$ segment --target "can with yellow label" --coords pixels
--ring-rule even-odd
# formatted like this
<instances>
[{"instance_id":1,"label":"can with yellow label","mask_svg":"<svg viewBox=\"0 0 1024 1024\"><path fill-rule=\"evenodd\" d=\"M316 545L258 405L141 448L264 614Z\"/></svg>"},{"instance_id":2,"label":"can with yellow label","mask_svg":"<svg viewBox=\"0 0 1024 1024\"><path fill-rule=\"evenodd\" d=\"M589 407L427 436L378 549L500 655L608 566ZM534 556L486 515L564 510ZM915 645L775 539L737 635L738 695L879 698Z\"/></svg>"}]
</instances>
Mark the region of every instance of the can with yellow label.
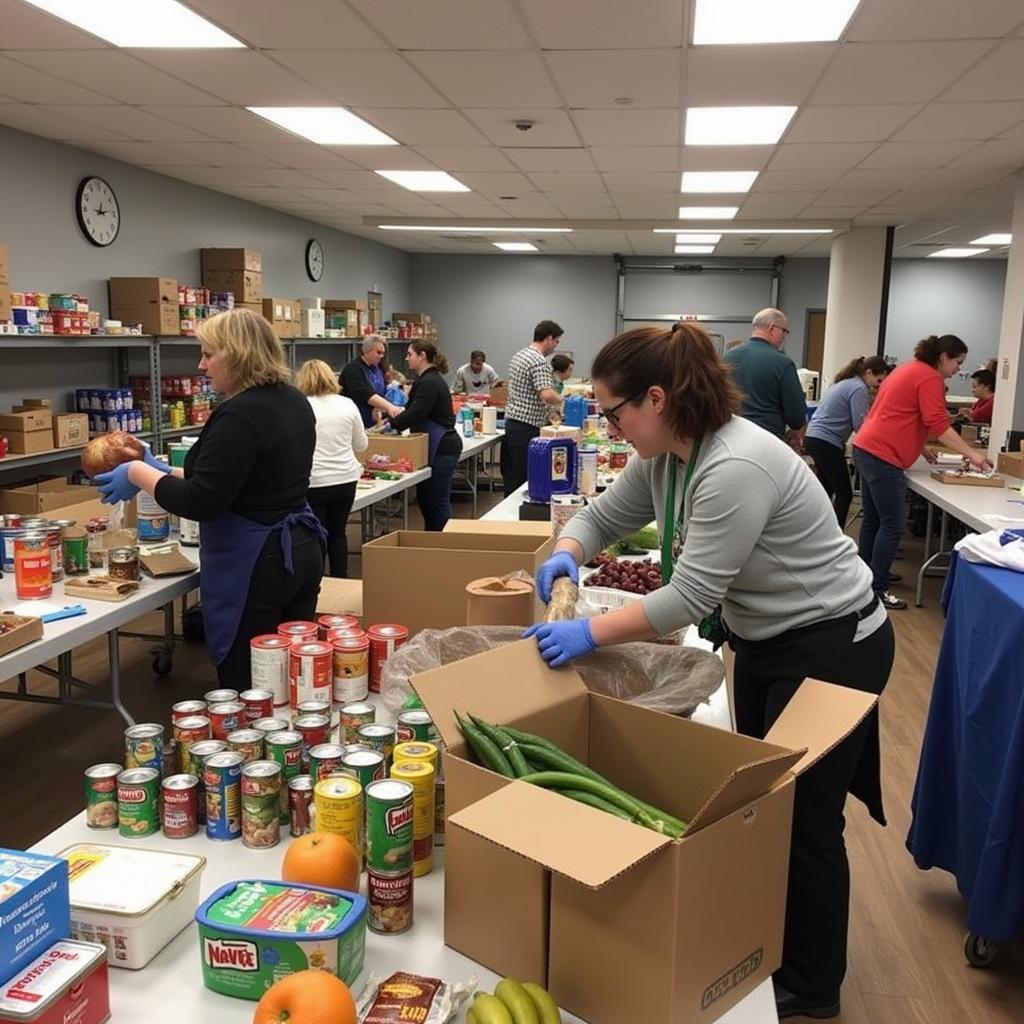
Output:
<instances>
[{"instance_id":1,"label":"can with yellow label","mask_svg":"<svg viewBox=\"0 0 1024 1024\"><path fill-rule=\"evenodd\" d=\"M435 770L428 761L406 761L395 762L391 769L391 778L409 783L413 789L413 869L415 878L432 872L435 817Z\"/></svg>"}]
</instances>

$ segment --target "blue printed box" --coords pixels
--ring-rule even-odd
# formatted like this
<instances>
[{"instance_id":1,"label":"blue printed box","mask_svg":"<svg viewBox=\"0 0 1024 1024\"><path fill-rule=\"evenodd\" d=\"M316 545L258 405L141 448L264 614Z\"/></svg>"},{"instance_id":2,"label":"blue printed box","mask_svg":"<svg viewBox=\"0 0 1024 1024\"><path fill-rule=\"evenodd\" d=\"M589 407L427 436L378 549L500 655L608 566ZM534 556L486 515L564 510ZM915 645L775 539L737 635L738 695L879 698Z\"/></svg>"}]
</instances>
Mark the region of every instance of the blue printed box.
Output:
<instances>
[{"instance_id":1,"label":"blue printed box","mask_svg":"<svg viewBox=\"0 0 1024 1024\"><path fill-rule=\"evenodd\" d=\"M4 984L26 964L40 955L53 943L70 936L70 916L68 862L61 858L34 853L0 849L0 984Z\"/></svg>"}]
</instances>

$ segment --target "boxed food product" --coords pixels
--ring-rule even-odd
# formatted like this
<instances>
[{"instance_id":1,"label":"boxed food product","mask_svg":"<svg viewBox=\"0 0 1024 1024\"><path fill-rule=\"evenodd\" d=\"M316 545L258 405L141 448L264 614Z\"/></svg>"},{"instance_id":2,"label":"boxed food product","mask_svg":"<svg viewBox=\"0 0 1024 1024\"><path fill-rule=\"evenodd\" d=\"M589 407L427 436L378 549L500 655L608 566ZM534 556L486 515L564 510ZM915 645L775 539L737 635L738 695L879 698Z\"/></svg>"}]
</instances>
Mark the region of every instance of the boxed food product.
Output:
<instances>
[{"instance_id":1,"label":"boxed food product","mask_svg":"<svg viewBox=\"0 0 1024 1024\"><path fill-rule=\"evenodd\" d=\"M238 880L218 888L196 912L204 985L215 992L258 1001L269 987L285 975L312 968L327 971L353 987L364 965L367 903L359 894L296 883L258 880Z\"/></svg>"},{"instance_id":2,"label":"boxed food product","mask_svg":"<svg viewBox=\"0 0 1024 1024\"><path fill-rule=\"evenodd\" d=\"M200 877L206 863L205 856L83 843L64 849L59 855L68 862L70 878L71 936L82 941L102 943L106 947L108 963L112 966L141 969L190 922L199 903Z\"/></svg>"},{"instance_id":3,"label":"boxed food product","mask_svg":"<svg viewBox=\"0 0 1024 1024\"><path fill-rule=\"evenodd\" d=\"M257 271L234 269L226 270L214 269L203 271L203 285L213 291L220 292L230 292L234 294L236 306L240 303L261 303L263 297L262 274Z\"/></svg>"},{"instance_id":4,"label":"boxed food product","mask_svg":"<svg viewBox=\"0 0 1024 1024\"><path fill-rule=\"evenodd\" d=\"M68 866L61 858L37 853L0 849L0 984L7 982L26 965L55 942L67 938L70 933Z\"/></svg>"},{"instance_id":5,"label":"boxed food product","mask_svg":"<svg viewBox=\"0 0 1024 1024\"><path fill-rule=\"evenodd\" d=\"M53 416L52 427L53 446L57 448L63 448L84 445L89 439L89 416L84 413L70 413Z\"/></svg>"},{"instance_id":6,"label":"boxed food product","mask_svg":"<svg viewBox=\"0 0 1024 1024\"><path fill-rule=\"evenodd\" d=\"M105 949L102 945L62 940L53 944L39 957L0 987L0 1021L39 1024L103 1024L110 1016L108 972Z\"/></svg>"},{"instance_id":7,"label":"boxed food product","mask_svg":"<svg viewBox=\"0 0 1024 1024\"><path fill-rule=\"evenodd\" d=\"M873 710L875 695L812 680L805 680L763 742L590 692L573 668L548 669L530 639L412 676L411 682L443 739L446 788L445 942L500 974L539 980L561 1006L592 1023L714 1021L770 976L781 961L795 779L848 735ZM678 840L570 800L560 794L491 772L471 760L455 718L456 710L540 734L634 796L689 823ZM514 680L516 685L482 686L485 680Z\"/></svg>"},{"instance_id":8,"label":"boxed food product","mask_svg":"<svg viewBox=\"0 0 1024 1024\"><path fill-rule=\"evenodd\" d=\"M25 515L35 515L41 513L47 513L66 506L99 499L100 495L97 488L89 486L69 484L65 477L50 477L12 487L0 489L0 512Z\"/></svg>"},{"instance_id":9,"label":"boxed food product","mask_svg":"<svg viewBox=\"0 0 1024 1024\"><path fill-rule=\"evenodd\" d=\"M216 271L225 270L229 271L242 270L260 273L262 269L262 256L260 251L243 248L202 248L200 252L201 258L201 268L204 275L209 271Z\"/></svg>"},{"instance_id":10,"label":"boxed food product","mask_svg":"<svg viewBox=\"0 0 1024 1024\"><path fill-rule=\"evenodd\" d=\"M368 438L368 446L364 451L356 453L357 458L364 466L373 455L386 455L394 462L401 458L407 459L416 470L428 466L428 451L429 439L426 433L393 434L369 433Z\"/></svg>"}]
</instances>

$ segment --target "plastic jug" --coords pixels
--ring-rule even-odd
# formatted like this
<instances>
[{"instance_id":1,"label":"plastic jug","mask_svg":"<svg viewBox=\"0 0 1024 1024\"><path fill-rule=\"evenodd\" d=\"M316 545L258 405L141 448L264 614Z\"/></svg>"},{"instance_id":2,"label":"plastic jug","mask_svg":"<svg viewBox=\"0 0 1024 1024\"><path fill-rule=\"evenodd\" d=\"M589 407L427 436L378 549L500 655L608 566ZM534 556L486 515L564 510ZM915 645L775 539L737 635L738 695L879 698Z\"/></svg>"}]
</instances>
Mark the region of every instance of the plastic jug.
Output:
<instances>
[{"instance_id":1,"label":"plastic jug","mask_svg":"<svg viewBox=\"0 0 1024 1024\"><path fill-rule=\"evenodd\" d=\"M589 403L586 398L580 395L570 395L565 398L563 404L563 423L568 426L582 428L588 412Z\"/></svg>"},{"instance_id":2,"label":"plastic jug","mask_svg":"<svg viewBox=\"0 0 1024 1024\"><path fill-rule=\"evenodd\" d=\"M531 501L545 503L551 500L552 495L574 493L576 485L577 446L571 438L557 437L539 437L531 439L528 446L527 461L528 496Z\"/></svg>"}]
</instances>

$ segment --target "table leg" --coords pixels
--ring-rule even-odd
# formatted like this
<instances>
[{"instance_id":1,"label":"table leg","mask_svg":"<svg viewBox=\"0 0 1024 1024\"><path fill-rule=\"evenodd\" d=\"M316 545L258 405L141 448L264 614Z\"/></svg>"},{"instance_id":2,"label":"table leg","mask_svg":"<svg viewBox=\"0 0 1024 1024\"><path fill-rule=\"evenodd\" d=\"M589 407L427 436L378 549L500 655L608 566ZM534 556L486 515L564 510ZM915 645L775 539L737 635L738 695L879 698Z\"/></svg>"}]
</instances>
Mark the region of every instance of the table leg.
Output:
<instances>
[{"instance_id":1,"label":"table leg","mask_svg":"<svg viewBox=\"0 0 1024 1024\"><path fill-rule=\"evenodd\" d=\"M930 557L931 553L931 543L934 521L934 512L935 506L931 501L926 499L927 507L925 545L923 561L927 561Z\"/></svg>"},{"instance_id":2,"label":"table leg","mask_svg":"<svg viewBox=\"0 0 1024 1024\"><path fill-rule=\"evenodd\" d=\"M122 702L120 685L119 640L119 630L115 628L108 632L108 659L110 671L110 695L111 703L129 726L134 725L135 721Z\"/></svg>"},{"instance_id":3,"label":"table leg","mask_svg":"<svg viewBox=\"0 0 1024 1024\"><path fill-rule=\"evenodd\" d=\"M940 537L938 549L935 553L925 558L918 573L915 603L916 607L923 607L923 586L925 577L929 575L944 576L948 570L948 563L946 568L936 568L935 563L940 559L949 557L946 548L948 533L948 513L942 509L940 524ZM929 502L929 538L931 533L931 522L933 507ZM926 554L930 548L926 547Z\"/></svg>"},{"instance_id":4,"label":"table leg","mask_svg":"<svg viewBox=\"0 0 1024 1024\"><path fill-rule=\"evenodd\" d=\"M473 518L476 519L478 514L478 485L479 455L474 455L471 460L470 474L468 474L469 480L469 485L472 491L473 513Z\"/></svg>"},{"instance_id":5,"label":"table leg","mask_svg":"<svg viewBox=\"0 0 1024 1024\"><path fill-rule=\"evenodd\" d=\"M409 530L409 488L405 488L402 492L403 525L403 530Z\"/></svg>"}]
</instances>

